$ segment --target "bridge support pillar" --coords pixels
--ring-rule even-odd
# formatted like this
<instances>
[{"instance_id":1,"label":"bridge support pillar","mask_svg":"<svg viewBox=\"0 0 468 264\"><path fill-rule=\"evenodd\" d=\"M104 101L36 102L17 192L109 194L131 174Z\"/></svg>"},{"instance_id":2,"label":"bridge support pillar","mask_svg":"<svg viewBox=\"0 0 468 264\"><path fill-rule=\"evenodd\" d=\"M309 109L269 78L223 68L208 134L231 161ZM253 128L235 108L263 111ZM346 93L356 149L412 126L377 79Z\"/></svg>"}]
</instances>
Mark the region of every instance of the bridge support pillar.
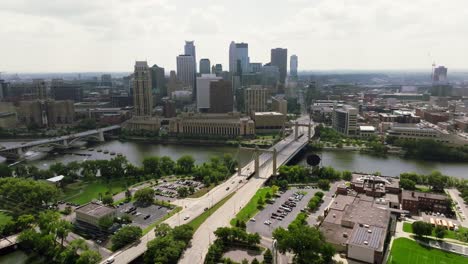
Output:
<instances>
[{"instance_id":1,"label":"bridge support pillar","mask_svg":"<svg viewBox=\"0 0 468 264\"><path fill-rule=\"evenodd\" d=\"M260 177L260 171L259 173L260 168L259 163L259 149L257 145L255 148L254 155L255 159L254 164L255 173L256 177Z\"/></svg>"},{"instance_id":2,"label":"bridge support pillar","mask_svg":"<svg viewBox=\"0 0 468 264\"><path fill-rule=\"evenodd\" d=\"M308 129L308 139L311 140L311 133L312 127L310 123L309 122Z\"/></svg>"},{"instance_id":3,"label":"bridge support pillar","mask_svg":"<svg viewBox=\"0 0 468 264\"><path fill-rule=\"evenodd\" d=\"M63 142L62 142L65 147L66 147L70 146L68 144L68 140L66 139L64 139Z\"/></svg>"},{"instance_id":4,"label":"bridge support pillar","mask_svg":"<svg viewBox=\"0 0 468 264\"><path fill-rule=\"evenodd\" d=\"M295 135L294 133L294 139L297 140L298 138L298 132L299 134L298 130L299 126L298 127L298 123L296 120L295 125L295 133L294 131Z\"/></svg>"},{"instance_id":5,"label":"bridge support pillar","mask_svg":"<svg viewBox=\"0 0 468 264\"><path fill-rule=\"evenodd\" d=\"M276 148L273 148L273 174L271 175L276 176L277 176L277 152Z\"/></svg>"},{"instance_id":6,"label":"bridge support pillar","mask_svg":"<svg viewBox=\"0 0 468 264\"><path fill-rule=\"evenodd\" d=\"M22 149L21 147L17 149L17 153L20 158L24 153L23 147Z\"/></svg>"},{"instance_id":7,"label":"bridge support pillar","mask_svg":"<svg viewBox=\"0 0 468 264\"><path fill-rule=\"evenodd\" d=\"M238 171L238 176L241 176L242 175L241 170L242 172L242 166L241 164L240 157L239 153L241 149L241 147L239 144L239 148L237 156L237 163L238 169L237 173Z\"/></svg>"},{"instance_id":8,"label":"bridge support pillar","mask_svg":"<svg viewBox=\"0 0 468 264\"><path fill-rule=\"evenodd\" d=\"M104 133L101 129L98 134L99 143L100 142L104 142L105 141L104 134Z\"/></svg>"}]
</instances>

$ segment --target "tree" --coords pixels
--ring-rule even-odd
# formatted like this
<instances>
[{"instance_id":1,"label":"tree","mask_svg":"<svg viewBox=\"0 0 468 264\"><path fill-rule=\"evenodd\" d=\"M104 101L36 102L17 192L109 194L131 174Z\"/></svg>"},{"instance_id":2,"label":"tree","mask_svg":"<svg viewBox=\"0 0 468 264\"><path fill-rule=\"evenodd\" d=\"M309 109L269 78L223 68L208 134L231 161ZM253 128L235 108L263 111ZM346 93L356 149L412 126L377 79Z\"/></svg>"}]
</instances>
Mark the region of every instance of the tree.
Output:
<instances>
[{"instance_id":1,"label":"tree","mask_svg":"<svg viewBox=\"0 0 468 264\"><path fill-rule=\"evenodd\" d=\"M260 264L258 260L255 258L254 258L251 263L252 264Z\"/></svg>"},{"instance_id":2,"label":"tree","mask_svg":"<svg viewBox=\"0 0 468 264\"><path fill-rule=\"evenodd\" d=\"M56 238L55 239L59 238L61 242L61 246L63 247L63 242L72 228L72 224L70 222L61 219L56 222L55 227Z\"/></svg>"},{"instance_id":3,"label":"tree","mask_svg":"<svg viewBox=\"0 0 468 264\"><path fill-rule=\"evenodd\" d=\"M194 232L194 230L192 226L188 225L182 225L180 226L176 226L172 231L172 235L175 240L183 241L183 242L187 243L192 239Z\"/></svg>"},{"instance_id":4,"label":"tree","mask_svg":"<svg viewBox=\"0 0 468 264\"><path fill-rule=\"evenodd\" d=\"M27 214L19 216L16 224L17 224L18 229L23 230L27 228L31 227L35 220L34 216L29 214Z\"/></svg>"},{"instance_id":5,"label":"tree","mask_svg":"<svg viewBox=\"0 0 468 264\"><path fill-rule=\"evenodd\" d=\"M97 252L92 250L86 250L81 252L80 256L76 262L76 264L95 264L99 263L101 259L101 255Z\"/></svg>"},{"instance_id":6,"label":"tree","mask_svg":"<svg viewBox=\"0 0 468 264\"><path fill-rule=\"evenodd\" d=\"M148 205L152 204L154 201L155 192L154 189L148 187L136 191L134 195L135 200L138 204L147 206Z\"/></svg>"},{"instance_id":7,"label":"tree","mask_svg":"<svg viewBox=\"0 0 468 264\"><path fill-rule=\"evenodd\" d=\"M184 198L188 196L189 194L189 189L187 187L183 186L184 187L179 187L177 190L179 197Z\"/></svg>"},{"instance_id":8,"label":"tree","mask_svg":"<svg viewBox=\"0 0 468 264\"><path fill-rule=\"evenodd\" d=\"M434 232L435 230L435 234L437 238L442 239L446 236L447 232L447 230L443 227L438 225L437 227L436 225Z\"/></svg>"},{"instance_id":9,"label":"tree","mask_svg":"<svg viewBox=\"0 0 468 264\"><path fill-rule=\"evenodd\" d=\"M169 175L174 173L175 168L176 164L175 163L171 158L167 156L163 156L160 160L160 168L163 176L164 175Z\"/></svg>"},{"instance_id":10,"label":"tree","mask_svg":"<svg viewBox=\"0 0 468 264\"><path fill-rule=\"evenodd\" d=\"M146 175L147 174L153 175L157 178L161 177L161 163L159 157L148 157L143 159L143 169Z\"/></svg>"},{"instance_id":11,"label":"tree","mask_svg":"<svg viewBox=\"0 0 468 264\"><path fill-rule=\"evenodd\" d=\"M443 191L445 184L447 180L447 176L442 175L439 171L434 171L429 174L428 177L428 182L434 191Z\"/></svg>"},{"instance_id":12,"label":"tree","mask_svg":"<svg viewBox=\"0 0 468 264\"><path fill-rule=\"evenodd\" d=\"M324 179L320 179L319 181L318 179L317 186L323 190L329 190L330 188L330 184L329 180Z\"/></svg>"},{"instance_id":13,"label":"tree","mask_svg":"<svg viewBox=\"0 0 468 264\"><path fill-rule=\"evenodd\" d=\"M352 173L350 171L346 170L344 171L342 171L342 179L346 181L351 181L352 179Z\"/></svg>"},{"instance_id":14,"label":"tree","mask_svg":"<svg viewBox=\"0 0 468 264\"><path fill-rule=\"evenodd\" d=\"M12 175L12 170L8 165L4 164L0 164L0 178L7 177L11 177Z\"/></svg>"},{"instance_id":15,"label":"tree","mask_svg":"<svg viewBox=\"0 0 468 264\"><path fill-rule=\"evenodd\" d=\"M165 223L160 223L162 224L157 225L154 230L155 234L155 236L159 237L163 237L168 235L171 234L172 230L172 229L169 225Z\"/></svg>"},{"instance_id":16,"label":"tree","mask_svg":"<svg viewBox=\"0 0 468 264\"><path fill-rule=\"evenodd\" d=\"M114 201L114 200L111 194L107 194L103 196L102 201L104 204L108 205L112 205Z\"/></svg>"},{"instance_id":17,"label":"tree","mask_svg":"<svg viewBox=\"0 0 468 264\"><path fill-rule=\"evenodd\" d=\"M272 264L273 262L273 256L271 251L268 247L267 249L264 253L263 255L264 263L267 264Z\"/></svg>"},{"instance_id":18,"label":"tree","mask_svg":"<svg viewBox=\"0 0 468 264\"><path fill-rule=\"evenodd\" d=\"M142 230L140 227L134 226L125 226L118 230L112 237L112 250L117 250L125 246L138 240L142 235Z\"/></svg>"},{"instance_id":19,"label":"tree","mask_svg":"<svg viewBox=\"0 0 468 264\"><path fill-rule=\"evenodd\" d=\"M423 221L417 221L412 223L412 226L414 234L419 237L426 236L428 236L432 234L432 225Z\"/></svg>"},{"instance_id":20,"label":"tree","mask_svg":"<svg viewBox=\"0 0 468 264\"><path fill-rule=\"evenodd\" d=\"M411 181L413 180L403 178L402 180L401 178L399 185L400 183L400 188L402 188L406 190L414 190L416 189L415 182Z\"/></svg>"},{"instance_id":21,"label":"tree","mask_svg":"<svg viewBox=\"0 0 468 264\"><path fill-rule=\"evenodd\" d=\"M192 156L188 155L184 155L177 160L177 166L180 174L190 174L193 170L195 162L194 158Z\"/></svg>"},{"instance_id":22,"label":"tree","mask_svg":"<svg viewBox=\"0 0 468 264\"><path fill-rule=\"evenodd\" d=\"M127 201L130 201L132 198L132 194L130 190L128 189L126 189L125 193L125 197Z\"/></svg>"}]
</instances>

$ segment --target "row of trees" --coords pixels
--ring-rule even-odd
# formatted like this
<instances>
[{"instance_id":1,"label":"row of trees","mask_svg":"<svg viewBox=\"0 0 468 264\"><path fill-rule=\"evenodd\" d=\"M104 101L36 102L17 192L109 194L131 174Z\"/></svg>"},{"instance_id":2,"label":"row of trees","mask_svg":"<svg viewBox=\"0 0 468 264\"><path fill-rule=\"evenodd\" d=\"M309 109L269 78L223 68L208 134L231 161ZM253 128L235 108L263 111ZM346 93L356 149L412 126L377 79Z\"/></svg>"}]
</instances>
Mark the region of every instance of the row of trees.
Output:
<instances>
[{"instance_id":1,"label":"row of trees","mask_svg":"<svg viewBox=\"0 0 468 264\"><path fill-rule=\"evenodd\" d=\"M419 174L413 172L409 172L400 174L400 187L401 187L407 190L415 190L417 184L430 186L433 191L439 192L443 192L443 189L447 187L455 187L464 188L464 186L468 186L468 181L466 180L456 178L444 175L438 171L434 171L427 175Z\"/></svg>"},{"instance_id":2,"label":"row of trees","mask_svg":"<svg viewBox=\"0 0 468 264\"><path fill-rule=\"evenodd\" d=\"M352 180L352 173L346 170L341 172L337 170L330 166L322 167L318 167L314 168L312 172L309 172L308 168L300 165L294 165L290 166L284 165L279 168L278 172L279 172L278 176L270 181L271 184L279 186L282 189L287 189L288 184L295 183L300 183L317 182L317 183L321 189L328 190L328 187L331 181L336 181L342 179L348 181Z\"/></svg>"},{"instance_id":3,"label":"row of trees","mask_svg":"<svg viewBox=\"0 0 468 264\"><path fill-rule=\"evenodd\" d=\"M445 237L447 233L447 231L444 227L440 226L439 225L434 228L433 228L432 224L422 221L416 221L412 223L412 225L413 233L420 238L424 236L430 236L434 233L436 237L441 239Z\"/></svg>"},{"instance_id":4,"label":"row of trees","mask_svg":"<svg viewBox=\"0 0 468 264\"><path fill-rule=\"evenodd\" d=\"M324 193L322 192L316 192L309 202L308 201L308 206L309 210L314 211L318 208L323 201L322 199L324 195Z\"/></svg>"},{"instance_id":5,"label":"row of trees","mask_svg":"<svg viewBox=\"0 0 468 264\"><path fill-rule=\"evenodd\" d=\"M60 215L56 212L52 211L45 211L38 214L37 220L33 215L23 215L17 220L21 222L25 230L18 237L19 244L22 249L28 252L34 252L44 258L50 263L67 263L92 264L97 263L101 260L101 256L95 251L90 250L83 239L75 239L66 246L64 244L64 240L72 228L71 224L67 221L60 219Z\"/></svg>"},{"instance_id":6,"label":"row of trees","mask_svg":"<svg viewBox=\"0 0 468 264\"><path fill-rule=\"evenodd\" d=\"M161 263L176 264L178 261L184 250L189 244L193 236L194 231L192 227L188 225L183 225L172 228L164 223L157 226L154 231L156 238L148 243L146 252L144 256L144 262L149 264L150 263Z\"/></svg>"}]
</instances>

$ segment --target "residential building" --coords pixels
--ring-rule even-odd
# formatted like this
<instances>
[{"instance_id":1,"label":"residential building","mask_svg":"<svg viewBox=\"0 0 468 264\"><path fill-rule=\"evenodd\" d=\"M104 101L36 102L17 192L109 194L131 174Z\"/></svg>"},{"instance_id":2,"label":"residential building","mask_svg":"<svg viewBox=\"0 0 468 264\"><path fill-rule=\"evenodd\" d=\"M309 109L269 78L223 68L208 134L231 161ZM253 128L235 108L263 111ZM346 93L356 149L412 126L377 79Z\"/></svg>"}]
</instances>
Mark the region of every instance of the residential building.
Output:
<instances>
[{"instance_id":1,"label":"residential building","mask_svg":"<svg viewBox=\"0 0 468 264\"><path fill-rule=\"evenodd\" d=\"M255 86L251 86L244 91L244 108L247 115L252 116L253 116L253 113L258 112L263 112L267 111L267 106L268 90L262 86L260 85L253 85Z\"/></svg>"},{"instance_id":2,"label":"residential building","mask_svg":"<svg viewBox=\"0 0 468 264\"><path fill-rule=\"evenodd\" d=\"M422 192L403 190L401 194L401 202L403 210L407 210L415 214L419 214L419 211L424 211L437 212L447 214L451 209L451 204L450 200L446 195L442 194L438 194Z\"/></svg>"},{"instance_id":3,"label":"residential building","mask_svg":"<svg viewBox=\"0 0 468 264\"><path fill-rule=\"evenodd\" d=\"M94 202L91 202L84 205L78 207L74 210L76 214L76 222L82 223L96 227L100 227L99 222L105 218L109 218L113 219L116 215L116 210L115 208L98 203Z\"/></svg>"},{"instance_id":4,"label":"residential building","mask_svg":"<svg viewBox=\"0 0 468 264\"><path fill-rule=\"evenodd\" d=\"M191 91L194 95L196 93L195 88L196 86L195 82L196 72L195 63L195 59L193 56L189 55L181 55L177 56L177 76L178 80L180 80L183 85L185 90Z\"/></svg>"},{"instance_id":5,"label":"residential building","mask_svg":"<svg viewBox=\"0 0 468 264\"><path fill-rule=\"evenodd\" d=\"M143 116L148 117L152 116L153 104L152 83L151 72L146 61L136 61L134 69L133 92L134 106L134 110L135 116Z\"/></svg>"},{"instance_id":6,"label":"residential building","mask_svg":"<svg viewBox=\"0 0 468 264\"><path fill-rule=\"evenodd\" d=\"M240 136L253 136L255 133L255 128L254 123L249 117L241 117L240 113L216 114L188 113L182 113L176 118L171 119L169 125L171 134L176 135L180 134L181 135L202 137L217 136L230 138L234 138Z\"/></svg>"},{"instance_id":7,"label":"residential building","mask_svg":"<svg viewBox=\"0 0 468 264\"><path fill-rule=\"evenodd\" d=\"M271 65L273 66L277 66L279 70L280 74L280 83L284 84L285 82L286 77L287 73L287 49L280 48L276 48L271 50Z\"/></svg>"},{"instance_id":8,"label":"residential building","mask_svg":"<svg viewBox=\"0 0 468 264\"><path fill-rule=\"evenodd\" d=\"M290 76L293 77L297 77L298 75L298 59L297 55L291 55L290 60Z\"/></svg>"},{"instance_id":9,"label":"residential building","mask_svg":"<svg viewBox=\"0 0 468 264\"><path fill-rule=\"evenodd\" d=\"M199 63L200 64L199 67L200 74L210 74L210 70L211 68L210 64L210 60L206 58L202 59L201 59Z\"/></svg>"},{"instance_id":10,"label":"residential building","mask_svg":"<svg viewBox=\"0 0 468 264\"><path fill-rule=\"evenodd\" d=\"M272 111L282 113L280 114L287 115L287 100L281 97L272 97Z\"/></svg>"},{"instance_id":11,"label":"residential building","mask_svg":"<svg viewBox=\"0 0 468 264\"><path fill-rule=\"evenodd\" d=\"M335 130L345 135L350 136L355 136L357 133L357 113L358 113L357 109L349 105L344 105L341 107L336 107L333 111L332 125Z\"/></svg>"}]
</instances>

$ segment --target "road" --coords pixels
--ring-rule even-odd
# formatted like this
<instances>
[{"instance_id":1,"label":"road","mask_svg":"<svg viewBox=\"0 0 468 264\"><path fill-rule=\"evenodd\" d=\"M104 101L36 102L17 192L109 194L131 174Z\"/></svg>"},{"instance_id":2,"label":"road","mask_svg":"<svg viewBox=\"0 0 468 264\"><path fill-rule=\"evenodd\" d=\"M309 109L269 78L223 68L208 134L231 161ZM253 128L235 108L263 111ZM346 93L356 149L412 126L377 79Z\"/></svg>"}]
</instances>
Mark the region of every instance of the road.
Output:
<instances>
[{"instance_id":1,"label":"road","mask_svg":"<svg viewBox=\"0 0 468 264\"><path fill-rule=\"evenodd\" d=\"M460 196L460 192L456 189L446 189L446 190L454 202L455 200L456 202L456 206L457 204L460 208L459 211L457 206L456 207L456 212L457 218L460 222L462 226L467 227L468 227L468 206ZM460 217L460 211L462 212L463 218Z\"/></svg>"},{"instance_id":2,"label":"road","mask_svg":"<svg viewBox=\"0 0 468 264\"><path fill-rule=\"evenodd\" d=\"M224 226L228 226L230 221L235 215L253 196L256 192L272 174L272 162L270 153L265 153L260 156L260 177L253 177L248 181L246 181L247 174L254 171L254 162L252 161L242 168L242 175L234 174L230 179L211 190L210 192L199 198L186 199L175 201L173 203L182 207L182 211L163 222L173 227L187 223L192 219L203 213L205 208L212 206L230 194L236 192L224 205L215 212L202 224L194 235L192 241L196 241L184 254L179 263L193 263L194 260L202 260L195 263L202 263L209 246L215 240L213 233L218 227ZM296 153L298 149L308 142L307 135L307 128L299 127L299 134L305 134L295 142L294 137L294 133L277 143L274 147L278 152L278 167L286 161L290 159L292 154ZM116 264L124 263L128 263L144 253L146 250L147 242L155 238L153 230L141 238L141 242L123 250L116 252L113 256ZM308 124L308 119L304 117L299 120L301 123ZM191 217L187 221L183 220L187 216ZM242 179L242 183L238 182ZM225 189L229 186L229 190Z\"/></svg>"}]
</instances>

